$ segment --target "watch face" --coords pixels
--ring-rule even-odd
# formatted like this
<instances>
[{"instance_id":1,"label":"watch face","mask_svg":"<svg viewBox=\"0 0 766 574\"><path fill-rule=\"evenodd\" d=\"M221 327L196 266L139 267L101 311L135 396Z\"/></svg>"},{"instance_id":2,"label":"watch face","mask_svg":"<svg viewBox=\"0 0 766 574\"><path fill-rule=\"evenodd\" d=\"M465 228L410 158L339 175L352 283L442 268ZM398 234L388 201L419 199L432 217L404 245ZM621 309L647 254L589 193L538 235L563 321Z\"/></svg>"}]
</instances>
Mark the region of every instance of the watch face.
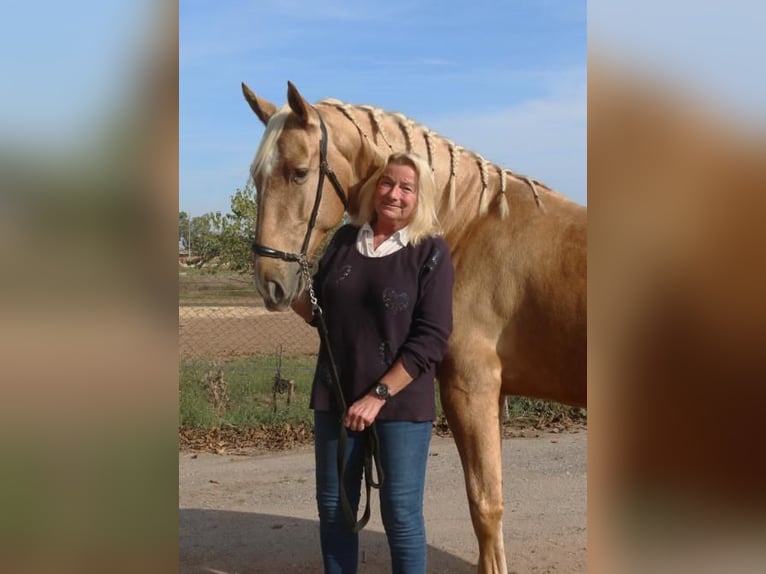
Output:
<instances>
[{"instance_id":1,"label":"watch face","mask_svg":"<svg viewBox=\"0 0 766 574\"><path fill-rule=\"evenodd\" d=\"M383 384L378 384L376 387L376 393L378 397L383 398L388 398L389 395L387 386Z\"/></svg>"}]
</instances>

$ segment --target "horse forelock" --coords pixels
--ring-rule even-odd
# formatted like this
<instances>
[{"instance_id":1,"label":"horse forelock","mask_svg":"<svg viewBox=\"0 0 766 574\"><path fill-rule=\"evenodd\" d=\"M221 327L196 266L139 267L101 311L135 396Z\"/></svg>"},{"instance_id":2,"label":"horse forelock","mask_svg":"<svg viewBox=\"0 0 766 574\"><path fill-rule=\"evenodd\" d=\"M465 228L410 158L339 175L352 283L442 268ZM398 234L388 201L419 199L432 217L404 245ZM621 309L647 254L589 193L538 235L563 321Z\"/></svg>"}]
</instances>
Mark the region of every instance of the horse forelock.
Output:
<instances>
[{"instance_id":1,"label":"horse forelock","mask_svg":"<svg viewBox=\"0 0 766 574\"><path fill-rule=\"evenodd\" d=\"M277 153L277 142L283 131L286 120L291 111L289 105L284 105L278 112L271 117L267 125L262 139L251 166L251 177L254 181L257 175L268 177L276 164L278 158Z\"/></svg>"}]
</instances>

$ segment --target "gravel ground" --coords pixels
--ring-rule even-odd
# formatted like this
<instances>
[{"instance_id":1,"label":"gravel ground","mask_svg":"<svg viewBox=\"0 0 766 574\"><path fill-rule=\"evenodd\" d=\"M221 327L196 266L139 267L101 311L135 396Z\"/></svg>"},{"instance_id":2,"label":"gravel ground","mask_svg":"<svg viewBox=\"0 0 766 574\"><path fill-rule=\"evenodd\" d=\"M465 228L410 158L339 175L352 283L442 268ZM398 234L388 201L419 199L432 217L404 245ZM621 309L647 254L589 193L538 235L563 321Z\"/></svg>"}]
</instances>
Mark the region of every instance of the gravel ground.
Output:
<instances>
[{"instance_id":1,"label":"gravel ground","mask_svg":"<svg viewBox=\"0 0 766 574\"><path fill-rule=\"evenodd\" d=\"M313 449L303 446L286 452L231 455L179 452L180 559L182 573L247 573L322 572L314 496ZM541 434L528 438L510 438L503 440L505 513L504 532L509 572L518 574L537 573L575 574L586 571L586 431ZM433 436L427 478L425 509L429 551L428 572L463 574L474 573L478 550L471 526L459 457L452 438ZM387 547L377 500L373 490L372 517L361 535L361 574L381 574L390 571Z\"/></svg>"}]
</instances>

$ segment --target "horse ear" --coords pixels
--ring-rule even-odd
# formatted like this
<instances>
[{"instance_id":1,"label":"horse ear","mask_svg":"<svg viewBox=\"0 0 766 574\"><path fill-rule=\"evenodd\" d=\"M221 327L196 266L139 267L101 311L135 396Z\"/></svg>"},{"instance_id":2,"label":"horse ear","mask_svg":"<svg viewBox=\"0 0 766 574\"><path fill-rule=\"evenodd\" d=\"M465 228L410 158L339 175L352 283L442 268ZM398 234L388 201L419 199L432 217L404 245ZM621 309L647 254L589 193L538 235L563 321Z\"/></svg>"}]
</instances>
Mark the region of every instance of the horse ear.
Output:
<instances>
[{"instance_id":1,"label":"horse ear","mask_svg":"<svg viewBox=\"0 0 766 574\"><path fill-rule=\"evenodd\" d=\"M255 95L243 81L241 85L244 97L254 112L264 125L266 125L271 117L277 112L277 107L269 102Z\"/></svg>"},{"instance_id":2,"label":"horse ear","mask_svg":"<svg viewBox=\"0 0 766 574\"><path fill-rule=\"evenodd\" d=\"M312 107L300 94L292 82L288 81L288 91L287 95L288 103L293 112L302 120L304 124L308 123Z\"/></svg>"}]
</instances>

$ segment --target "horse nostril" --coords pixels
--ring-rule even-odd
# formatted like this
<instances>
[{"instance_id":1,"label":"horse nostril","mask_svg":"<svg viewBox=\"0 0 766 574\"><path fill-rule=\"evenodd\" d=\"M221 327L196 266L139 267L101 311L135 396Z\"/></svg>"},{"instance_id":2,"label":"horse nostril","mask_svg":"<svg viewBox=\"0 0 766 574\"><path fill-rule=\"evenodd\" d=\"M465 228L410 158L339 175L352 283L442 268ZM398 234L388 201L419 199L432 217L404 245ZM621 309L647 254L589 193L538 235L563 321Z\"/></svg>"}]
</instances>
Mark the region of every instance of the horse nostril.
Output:
<instances>
[{"instance_id":1,"label":"horse nostril","mask_svg":"<svg viewBox=\"0 0 766 574\"><path fill-rule=\"evenodd\" d=\"M285 295L285 291L283 286L279 282L271 280L267 284L267 289L268 295L272 302L279 303L284 300Z\"/></svg>"}]
</instances>

